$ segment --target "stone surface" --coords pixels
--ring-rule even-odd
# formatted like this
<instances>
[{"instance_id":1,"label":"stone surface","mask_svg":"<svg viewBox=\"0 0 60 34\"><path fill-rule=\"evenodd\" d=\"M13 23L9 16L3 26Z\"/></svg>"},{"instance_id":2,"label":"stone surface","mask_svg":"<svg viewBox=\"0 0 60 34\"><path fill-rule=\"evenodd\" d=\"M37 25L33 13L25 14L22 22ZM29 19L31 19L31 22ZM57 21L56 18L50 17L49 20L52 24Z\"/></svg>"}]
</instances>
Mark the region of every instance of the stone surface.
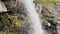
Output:
<instances>
[{"instance_id":1,"label":"stone surface","mask_svg":"<svg viewBox=\"0 0 60 34\"><path fill-rule=\"evenodd\" d=\"M4 4L4 3L0 1L0 12L6 12L7 10L7 9Z\"/></svg>"}]
</instances>

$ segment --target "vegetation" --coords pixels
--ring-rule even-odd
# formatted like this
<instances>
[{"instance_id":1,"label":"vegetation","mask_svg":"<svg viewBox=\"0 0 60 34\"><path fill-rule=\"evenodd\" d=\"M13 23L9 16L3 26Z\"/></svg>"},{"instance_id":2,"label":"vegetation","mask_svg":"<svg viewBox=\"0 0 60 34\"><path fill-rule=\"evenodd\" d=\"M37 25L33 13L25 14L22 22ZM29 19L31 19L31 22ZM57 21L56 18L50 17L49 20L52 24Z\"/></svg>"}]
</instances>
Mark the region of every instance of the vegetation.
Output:
<instances>
[{"instance_id":1,"label":"vegetation","mask_svg":"<svg viewBox=\"0 0 60 34\"><path fill-rule=\"evenodd\" d=\"M4 2L6 6L7 9L9 10L7 12L0 12L0 34L4 34L5 33L5 34L18 34L20 32L20 34L22 34L26 32L26 30L28 30L30 24L29 24L29 17L25 13L21 13L21 10L20 11L18 9L22 9L22 11L24 11L24 9L23 9L24 7L21 8L21 6L19 6L20 8L18 8L18 6L13 6L13 5L16 5L14 4L16 2L16 0L14 0L12 1L12 0L0 0L0 1ZM57 23L55 21L57 21L59 19L59 13L58 12L59 12L59 10L57 12L56 9L60 9L56 7L60 7L60 3L59 4L55 2L60 2L60 0L55 0L53 1L53 0L35 0L35 3L36 5L41 4L42 6L41 14L42 16L41 16L42 18L41 18L41 21L43 26L44 25L46 30L51 30L51 29L54 30L55 27L55 30L58 30L56 29ZM48 26L48 23L50 23L52 25ZM46 3L46 2L51 2L51 3ZM36 7L41 7L41 6L36 6ZM13 1L15 1L14 3ZM48 27L46 27L47 25ZM9 5L9 4L11 4ZM52 10L52 9L54 9ZM42 2L43 2L43 3ZM39 8L38 8L39 9ZM19 12L20 12L20 13ZM52 23L51 23L52 22ZM22 30L23 30L23 31Z\"/></svg>"}]
</instances>

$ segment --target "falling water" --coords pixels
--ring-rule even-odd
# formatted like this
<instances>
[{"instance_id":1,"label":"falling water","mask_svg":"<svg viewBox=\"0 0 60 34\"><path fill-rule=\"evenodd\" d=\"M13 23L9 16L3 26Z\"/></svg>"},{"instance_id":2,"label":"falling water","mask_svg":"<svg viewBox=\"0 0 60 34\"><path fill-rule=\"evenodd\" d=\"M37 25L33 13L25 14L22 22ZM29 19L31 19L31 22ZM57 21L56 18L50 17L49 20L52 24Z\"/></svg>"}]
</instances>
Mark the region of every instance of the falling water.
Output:
<instances>
[{"instance_id":1,"label":"falling water","mask_svg":"<svg viewBox=\"0 0 60 34\"><path fill-rule=\"evenodd\" d=\"M42 25L40 20L38 16L38 14L35 8L35 6L33 2L33 0L22 0L22 3L26 4L25 5L26 11L27 9L27 14L30 18L30 23L31 21L30 25L31 23L30 27L31 25L31 31L29 31L29 34L43 34Z\"/></svg>"}]
</instances>

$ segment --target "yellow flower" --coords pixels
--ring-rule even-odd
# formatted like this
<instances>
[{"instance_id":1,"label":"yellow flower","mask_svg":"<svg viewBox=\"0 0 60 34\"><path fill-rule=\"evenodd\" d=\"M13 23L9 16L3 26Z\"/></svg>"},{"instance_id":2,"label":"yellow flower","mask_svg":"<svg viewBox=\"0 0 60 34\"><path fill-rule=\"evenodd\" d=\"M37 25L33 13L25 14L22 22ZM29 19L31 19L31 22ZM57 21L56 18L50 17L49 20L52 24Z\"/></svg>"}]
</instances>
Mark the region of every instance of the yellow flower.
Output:
<instances>
[{"instance_id":1,"label":"yellow flower","mask_svg":"<svg viewBox=\"0 0 60 34\"><path fill-rule=\"evenodd\" d=\"M21 27L22 26L22 22L17 20L13 21L13 22L16 26L17 27Z\"/></svg>"}]
</instances>

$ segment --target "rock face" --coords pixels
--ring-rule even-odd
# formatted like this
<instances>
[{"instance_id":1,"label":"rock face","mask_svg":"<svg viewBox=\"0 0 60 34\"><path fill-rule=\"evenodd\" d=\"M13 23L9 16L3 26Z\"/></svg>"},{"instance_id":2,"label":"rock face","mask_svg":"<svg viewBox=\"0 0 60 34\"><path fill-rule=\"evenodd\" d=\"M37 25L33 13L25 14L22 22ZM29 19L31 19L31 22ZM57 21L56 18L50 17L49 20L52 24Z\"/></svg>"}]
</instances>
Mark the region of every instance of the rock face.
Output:
<instances>
[{"instance_id":1,"label":"rock face","mask_svg":"<svg viewBox=\"0 0 60 34\"><path fill-rule=\"evenodd\" d=\"M26 33L27 34L28 32L27 32L30 28L29 26L30 26L29 17L26 15L26 8L24 7L24 4L18 2L22 1L22 0L18 0L16 4L14 0L12 0L6 3L6 6L5 6L5 3L4 3L6 1L2 0L0 1L0 32L2 30L8 31L9 30L9 31L15 31L16 30L16 31L19 31L22 32L24 34ZM44 34L58 34L58 33L60 34L59 32L60 32L60 4L59 3L45 3L43 2L43 3L38 3L36 5L38 7L36 8L37 9L38 14L42 17L40 17L42 19L42 26L43 26L44 31L46 32ZM10 10L10 11L6 12L7 10ZM57 28L57 25L58 25L58 28ZM11 8L12 10L10 10ZM15 11L15 9L17 10ZM6 7L8 7L6 8ZM12 8L14 8L12 9ZM40 10L40 9L42 9ZM21 25L19 26L19 25ZM11 27L11 26L13 26ZM28 7L27 7L28 8ZM13 10L14 9L14 10ZM2 12L2 13L1 12ZM32 13L33 14L33 13ZM32 16L31 16L32 17ZM58 19L59 19L59 20ZM50 25L49 25L50 24ZM9 30L10 29L10 30Z\"/></svg>"},{"instance_id":2,"label":"rock face","mask_svg":"<svg viewBox=\"0 0 60 34\"><path fill-rule=\"evenodd\" d=\"M59 19L59 16L60 16L59 14L59 6L57 6L55 3L44 3L44 2L43 3L40 3L42 5L42 11L40 11L41 15L40 16L42 15L42 20L43 22L42 23L43 23L43 29L45 30L46 33L45 34L58 34L58 30L60 30L59 28L57 29L57 25L58 25L58 23L57 20ZM48 26L48 23L50 23L52 25ZM39 3L38 3L39 4ZM39 7L39 6L38 6ZM41 7L41 6L40 6ZM38 11L39 12L39 11Z\"/></svg>"},{"instance_id":3,"label":"rock face","mask_svg":"<svg viewBox=\"0 0 60 34\"><path fill-rule=\"evenodd\" d=\"M7 10L7 9L3 2L0 1L0 12L6 12Z\"/></svg>"}]
</instances>

